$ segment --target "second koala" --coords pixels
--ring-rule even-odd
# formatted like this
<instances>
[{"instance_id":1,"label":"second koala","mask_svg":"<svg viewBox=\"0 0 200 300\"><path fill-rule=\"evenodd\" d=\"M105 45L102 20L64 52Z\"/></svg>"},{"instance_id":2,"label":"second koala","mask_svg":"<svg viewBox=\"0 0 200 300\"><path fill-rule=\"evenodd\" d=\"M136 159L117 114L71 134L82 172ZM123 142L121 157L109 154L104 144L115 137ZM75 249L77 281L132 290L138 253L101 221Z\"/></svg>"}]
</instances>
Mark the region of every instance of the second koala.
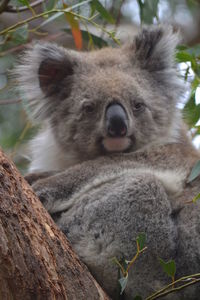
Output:
<instances>
[{"instance_id":1,"label":"second koala","mask_svg":"<svg viewBox=\"0 0 200 300\"><path fill-rule=\"evenodd\" d=\"M50 44L35 44L32 50L27 51L17 72L21 88L35 117L43 123L43 127L32 143L33 157L30 168L30 172L45 172L27 177L46 208L69 239L75 250L86 264L96 279L113 299L117 298L118 270L110 261L112 257L131 259L136 251L135 240L139 232L145 232L148 239L147 243L148 249L130 271L128 284L125 290L124 299L131 299L138 294L145 297L169 282L162 270L158 258L166 260L173 259L177 262L177 277L199 272L199 206L195 207L186 205L187 200L198 192L198 184L186 185L186 180L193 166L200 156L188 139L179 111L176 106L183 88L176 74L173 60L174 50L177 43L177 37L170 28L150 27L141 31L130 44L115 49L107 48L89 53L80 53ZM200 289L196 286L182 291L181 299L198 299ZM180 299L178 293L172 299Z\"/></svg>"}]
</instances>

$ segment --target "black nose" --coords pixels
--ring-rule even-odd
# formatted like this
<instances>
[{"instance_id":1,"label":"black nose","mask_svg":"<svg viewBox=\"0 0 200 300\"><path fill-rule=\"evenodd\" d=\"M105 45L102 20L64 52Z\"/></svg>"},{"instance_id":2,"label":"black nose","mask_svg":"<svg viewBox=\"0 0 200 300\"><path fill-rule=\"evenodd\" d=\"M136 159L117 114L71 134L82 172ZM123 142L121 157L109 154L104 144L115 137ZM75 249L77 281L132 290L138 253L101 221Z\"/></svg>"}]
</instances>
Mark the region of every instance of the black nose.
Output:
<instances>
[{"instance_id":1,"label":"black nose","mask_svg":"<svg viewBox=\"0 0 200 300\"><path fill-rule=\"evenodd\" d=\"M127 119L127 115L124 109L121 105L117 104L111 104L111 105L107 107L106 114L106 127L108 135L112 137L122 137L126 135L127 133L128 124Z\"/></svg>"}]
</instances>

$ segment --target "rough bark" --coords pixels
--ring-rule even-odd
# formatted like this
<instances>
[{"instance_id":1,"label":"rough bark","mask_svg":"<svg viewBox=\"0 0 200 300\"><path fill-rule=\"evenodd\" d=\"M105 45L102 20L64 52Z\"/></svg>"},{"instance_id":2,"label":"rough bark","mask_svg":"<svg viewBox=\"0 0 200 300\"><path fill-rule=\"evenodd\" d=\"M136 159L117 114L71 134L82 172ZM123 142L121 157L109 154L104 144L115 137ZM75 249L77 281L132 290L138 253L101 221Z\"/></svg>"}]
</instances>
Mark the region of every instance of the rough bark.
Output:
<instances>
[{"instance_id":1,"label":"rough bark","mask_svg":"<svg viewBox=\"0 0 200 300\"><path fill-rule=\"evenodd\" d=\"M78 258L72 249L63 233L58 229L53 221L33 192L31 188L19 173L13 163L9 161L0 150L0 300L15 299L19 300L40 299L70 299L68 300L79 299L90 300L97 299L109 299L105 294L89 272L87 268Z\"/></svg>"}]
</instances>

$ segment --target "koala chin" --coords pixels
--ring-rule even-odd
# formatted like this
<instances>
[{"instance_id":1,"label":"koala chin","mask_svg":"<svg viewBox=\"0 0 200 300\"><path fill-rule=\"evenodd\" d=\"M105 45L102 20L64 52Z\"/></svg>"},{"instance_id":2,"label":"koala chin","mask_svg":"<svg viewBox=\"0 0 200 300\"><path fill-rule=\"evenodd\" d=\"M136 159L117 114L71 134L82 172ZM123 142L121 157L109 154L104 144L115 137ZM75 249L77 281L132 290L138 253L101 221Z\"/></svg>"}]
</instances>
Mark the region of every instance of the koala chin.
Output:
<instances>
[{"instance_id":1,"label":"koala chin","mask_svg":"<svg viewBox=\"0 0 200 300\"><path fill-rule=\"evenodd\" d=\"M136 252L136 240L138 233L145 232L147 236L147 250L130 270L128 282L123 299L128 300L139 294L145 298L169 283L166 275L162 271L158 258L166 260L174 259L176 263L176 278L194 273L199 273L200 252L199 223L200 207L198 202L195 206L185 204L190 199L199 193L198 180L188 186L187 179L193 166L200 158L199 152L195 150L187 135L177 104L183 91L183 85L177 74L174 61L175 48L179 39L177 34L168 26L153 26L148 28L144 27L131 42L120 47L112 48L108 47L90 52L76 52L51 43L36 43L24 53L16 70L16 74L21 90L33 119L43 124L41 129L30 145L32 156L30 172L40 172L27 177L36 193L59 227L67 236L75 250L88 267L95 278L113 299L118 299L118 269L110 262L113 257L131 260ZM200 290L199 285L194 285L167 299L199 300Z\"/></svg>"},{"instance_id":2,"label":"koala chin","mask_svg":"<svg viewBox=\"0 0 200 300\"><path fill-rule=\"evenodd\" d=\"M127 150L130 146L131 145L131 141L130 138L126 137L120 138L114 138L106 137L105 139L104 137L102 144L103 142L104 149L108 152L123 152Z\"/></svg>"}]
</instances>

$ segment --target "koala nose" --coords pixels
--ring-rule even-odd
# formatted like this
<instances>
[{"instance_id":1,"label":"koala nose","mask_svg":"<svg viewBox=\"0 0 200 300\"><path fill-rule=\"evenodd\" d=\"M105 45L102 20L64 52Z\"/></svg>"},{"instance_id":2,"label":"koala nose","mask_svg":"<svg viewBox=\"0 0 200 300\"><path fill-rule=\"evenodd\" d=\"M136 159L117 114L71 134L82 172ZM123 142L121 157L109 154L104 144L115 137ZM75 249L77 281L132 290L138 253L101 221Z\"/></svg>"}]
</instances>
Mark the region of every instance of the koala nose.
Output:
<instances>
[{"instance_id":1,"label":"koala nose","mask_svg":"<svg viewBox=\"0 0 200 300\"><path fill-rule=\"evenodd\" d=\"M127 133L128 124L127 119L127 115L124 109L121 105L117 104L112 104L108 106L106 112L106 127L108 135L112 137L122 137L126 135Z\"/></svg>"}]
</instances>

